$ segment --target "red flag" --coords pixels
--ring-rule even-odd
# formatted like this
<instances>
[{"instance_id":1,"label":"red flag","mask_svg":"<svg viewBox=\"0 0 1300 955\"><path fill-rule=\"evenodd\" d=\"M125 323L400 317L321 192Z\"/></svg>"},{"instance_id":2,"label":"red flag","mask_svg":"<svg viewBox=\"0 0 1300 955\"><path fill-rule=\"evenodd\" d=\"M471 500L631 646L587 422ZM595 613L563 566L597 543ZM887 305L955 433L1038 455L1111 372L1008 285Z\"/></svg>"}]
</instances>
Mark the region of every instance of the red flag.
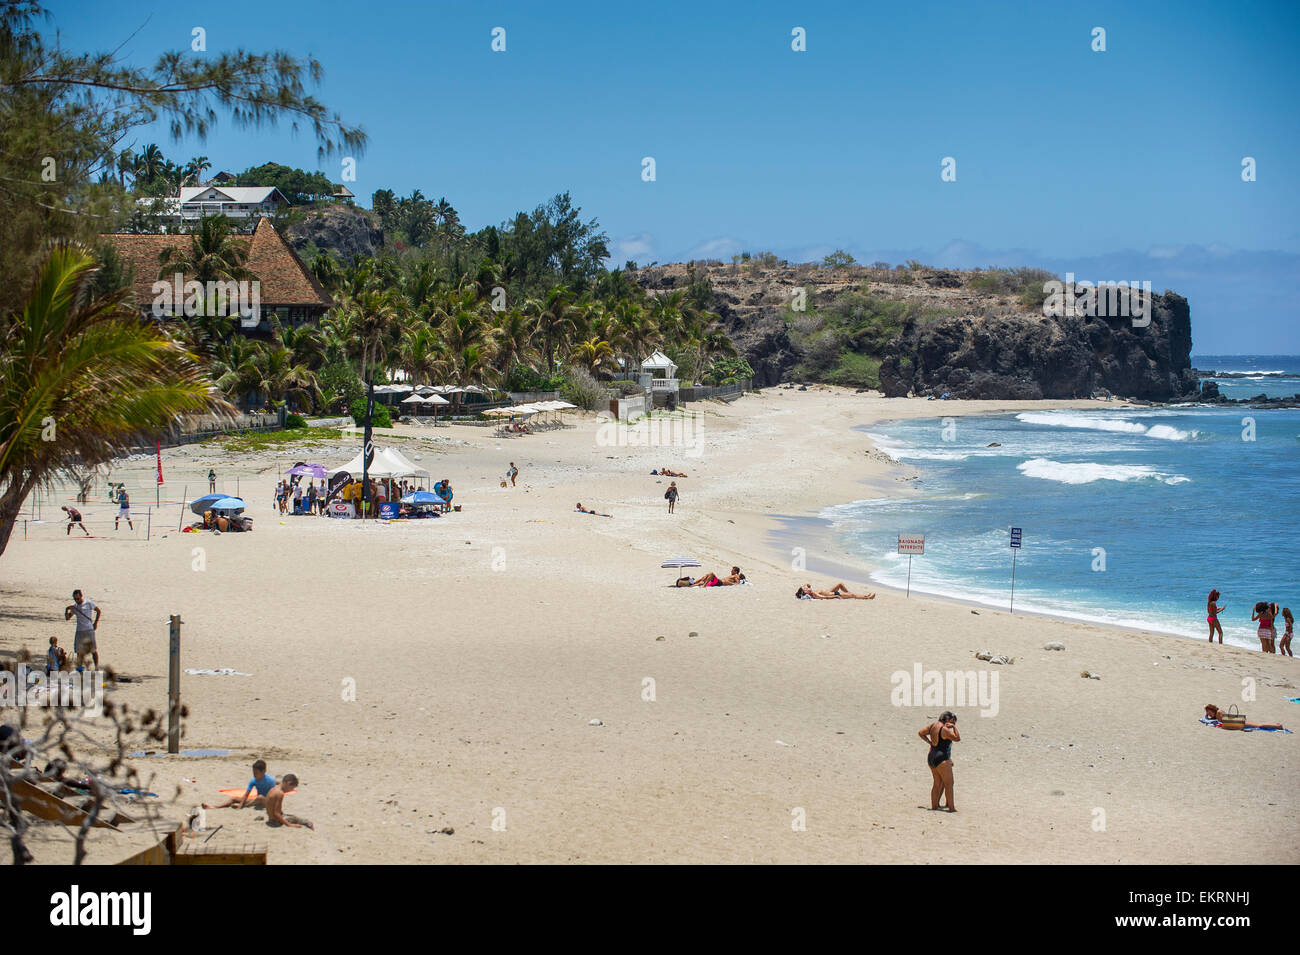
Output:
<instances>
[{"instance_id":1,"label":"red flag","mask_svg":"<svg viewBox=\"0 0 1300 955\"><path fill-rule=\"evenodd\" d=\"M156 441L157 461L157 484L160 485L164 483L162 467L160 441L161 440Z\"/></svg>"}]
</instances>

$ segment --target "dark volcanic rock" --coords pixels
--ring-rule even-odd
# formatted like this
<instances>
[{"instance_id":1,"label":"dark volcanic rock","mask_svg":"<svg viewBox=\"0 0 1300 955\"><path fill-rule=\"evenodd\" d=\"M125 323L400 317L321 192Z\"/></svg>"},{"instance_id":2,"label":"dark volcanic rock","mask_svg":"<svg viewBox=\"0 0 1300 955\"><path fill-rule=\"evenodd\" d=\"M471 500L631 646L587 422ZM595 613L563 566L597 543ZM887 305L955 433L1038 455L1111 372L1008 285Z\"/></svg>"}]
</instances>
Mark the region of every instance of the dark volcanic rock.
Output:
<instances>
[{"instance_id":1,"label":"dark volcanic rock","mask_svg":"<svg viewBox=\"0 0 1300 955\"><path fill-rule=\"evenodd\" d=\"M979 318L950 316L925 325L912 320L886 348L880 371L881 388L887 396L951 394L955 398L1010 399L1068 398L1088 397L1100 388L1119 395L1161 402L1196 395L1199 383L1190 367L1191 333L1187 301L1173 292L1153 297L1150 326L1135 328L1130 320L1074 316L1051 318L1029 313Z\"/></svg>"},{"instance_id":2,"label":"dark volcanic rock","mask_svg":"<svg viewBox=\"0 0 1300 955\"><path fill-rule=\"evenodd\" d=\"M295 250L301 252L311 242L321 249L332 251L342 262L349 262L358 256L370 256L383 246L383 234L373 214L366 210L348 204L334 204L311 210L305 219L288 225L287 235Z\"/></svg>"}]
</instances>

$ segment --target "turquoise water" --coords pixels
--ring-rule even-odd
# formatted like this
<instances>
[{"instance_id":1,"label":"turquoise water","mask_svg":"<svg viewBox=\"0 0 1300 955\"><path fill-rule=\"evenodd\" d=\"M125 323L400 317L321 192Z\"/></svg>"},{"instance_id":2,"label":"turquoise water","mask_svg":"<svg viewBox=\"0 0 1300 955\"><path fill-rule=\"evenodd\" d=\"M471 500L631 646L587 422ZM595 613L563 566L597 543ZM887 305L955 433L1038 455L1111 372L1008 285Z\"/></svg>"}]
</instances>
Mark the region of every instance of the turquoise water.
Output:
<instances>
[{"instance_id":1,"label":"turquoise water","mask_svg":"<svg viewBox=\"0 0 1300 955\"><path fill-rule=\"evenodd\" d=\"M1211 587L1220 589L1225 642L1259 648L1250 616L1255 601L1267 599L1300 611L1300 580L1295 555L1300 524L1300 410L1258 411L1208 408L1054 411L885 423L866 430L878 447L897 459L924 469L915 498L863 500L823 511L847 546L879 566L872 578L901 588L906 582L908 560L895 554L898 532L926 533L926 554L913 560L911 589L1008 607L1012 567L1009 528L1023 527L1023 544L1016 561L1016 609L1058 614L1205 638L1205 598Z\"/></svg>"},{"instance_id":2,"label":"turquoise water","mask_svg":"<svg viewBox=\"0 0 1300 955\"><path fill-rule=\"evenodd\" d=\"M1213 377L1223 396L1234 399L1254 398L1262 394L1268 397L1290 397L1300 393L1300 356L1224 356L1192 356L1192 366L1198 369L1235 373L1233 377ZM1245 377L1234 376L1245 373Z\"/></svg>"}]
</instances>

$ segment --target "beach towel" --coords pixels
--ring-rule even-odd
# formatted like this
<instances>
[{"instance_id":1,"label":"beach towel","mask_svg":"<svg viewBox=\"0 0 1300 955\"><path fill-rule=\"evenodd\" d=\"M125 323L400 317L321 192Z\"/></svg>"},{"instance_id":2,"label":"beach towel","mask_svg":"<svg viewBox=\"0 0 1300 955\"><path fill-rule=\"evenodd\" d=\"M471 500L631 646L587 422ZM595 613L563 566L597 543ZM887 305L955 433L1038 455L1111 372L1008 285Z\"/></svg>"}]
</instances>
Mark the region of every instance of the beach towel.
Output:
<instances>
[{"instance_id":1,"label":"beach towel","mask_svg":"<svg viewBox=\"0 0 1300 955\"><path fill-rule=\"evenodd\" d=\"M239 672L229 668L219 668L217 669L186 669L184 672L189 675L229 675L252 676L252 674Z\"/></svg>"},{"instance_id":2,"label":"beach towel","mask_svg":"<svg viewBox=\"0 0 1300 955\"><path fill-rule=\"evenodd\" d=\"M1291 734L1293 731L1283 728L1279 729L1258 727L1244 727L1244 732L1262 731L1269 732L1281 732ZM1213 720L1206 717L1201 717L1199 722L1206 726L1217 727L1222 727L1221 721Z\"/></svg>"},{"instance_id":3,"label":"beach towel","mask_svg":"<svg viewBox=\"0 0 1300 955\"><path fill-rule=\"evenodd\" d=\"M232 798L241 798L247 790L241 789L223 789L217 791L222 795ZM255 789L250 797L250 802L259 798ZM284 795L291 795L294 793L288 793Z\"/></svg>"},{"instance_id":4,"label":"beach towel","mask_svg":"<svg viewBox=\"0 0 1300 955\"><path fill-rule=\"evenodd\" d=\"M1288 702L1296 703L1300 703L1300 697L1294 697L1290 698L1286 698Z\"/></svg>"}]
</instances>

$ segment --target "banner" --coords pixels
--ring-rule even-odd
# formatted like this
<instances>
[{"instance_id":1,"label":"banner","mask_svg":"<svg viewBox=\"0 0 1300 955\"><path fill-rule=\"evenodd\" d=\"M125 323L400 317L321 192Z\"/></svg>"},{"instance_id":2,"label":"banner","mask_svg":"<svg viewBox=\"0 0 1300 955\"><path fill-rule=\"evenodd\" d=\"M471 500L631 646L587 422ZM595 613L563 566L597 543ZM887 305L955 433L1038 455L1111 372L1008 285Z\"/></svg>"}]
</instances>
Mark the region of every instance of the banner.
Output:
<instances>
[{"instance_id":1,"label":"banner","mask_svg":"<svg viewBox=\"0 0 1300 955\"><path fill-rule=\"evenodd\" d=\"M332 477L329 482L327 494L325 500L328 503L339 493L345 485L351 482L352 478L349 472L339 472Z\"/></svg>"},{"instance_id":2,"label":"banner","mask_svg":"<svg viewBox=\"0 0 1300 955\"><path fill-rule=\"evenodd\" d=\"M164 484L161 456L160 440L156 440L157 466L157 484L160 485Z\"/></svg>"},{"instance_id":3,"label":"banner","mask_svg":"<svg viewBox=\"0 0 1300 955\"><path fill-rule=\"evenodd\" d=\"M362 510L363 516L370 516L368 512L368 506L370 499L369 467L374 458L374 447L372 437L372 420L375 401L374 396L373 373L368 384L368 393L363 438L363 454L362 499L365 505Z\"/></svg>"}]
</instances>

